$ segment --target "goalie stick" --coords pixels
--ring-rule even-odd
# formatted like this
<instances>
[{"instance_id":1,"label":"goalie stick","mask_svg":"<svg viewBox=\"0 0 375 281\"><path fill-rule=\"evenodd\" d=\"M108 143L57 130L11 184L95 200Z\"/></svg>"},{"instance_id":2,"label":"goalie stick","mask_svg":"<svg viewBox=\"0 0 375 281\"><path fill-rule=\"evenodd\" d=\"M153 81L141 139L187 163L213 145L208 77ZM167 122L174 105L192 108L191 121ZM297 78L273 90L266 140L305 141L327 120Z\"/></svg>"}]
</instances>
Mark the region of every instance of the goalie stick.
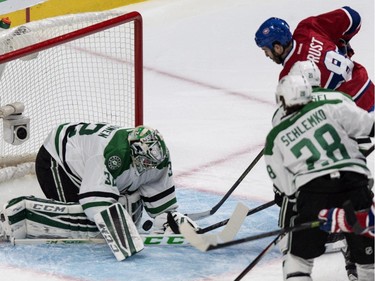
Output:
<instances>
[{"instance_id":1,"label":"goalie stick","mask_svg":"<svg viewBox=\"0 0 375 281\"><path fill-rule=\"evenodd\" d=\"M52 238L20 239L16 239L12 238L12 239L0 241L0 242L5 243L9 243L12 245L28 245L51 244L106 244L105 240L102 238L89 238L85 239L77 238ZM184 237L183 235L169 234L171 235L153 234L141 234L142 239L145 246L185 246L189 245L188 241Z\"/></svg>"},{"instance_id":2,"label":"goalie stick","mask_svg":"<svg viewBox=\"0 0 375 281\"><path fill-rule=\"evenodd\" d=\"M230 189L216 205L209 210L201 212L195 213L187 214L185 215L189 217L193 220L198 220L203 219L214 214L224 203L228 198L234 191L246 176L248 174L261 158L263 156L264 148L258 153L256 157L247 168L243 173L237 180Z\"/></svg>"},{"instance_id":3,"label":"goalie stick","mask_svg":"<svg viewBox=\"0 0 375 281\"><path fill-rule=\"evenodd\" d=\"M235 210L228 221L225 227L222 231L217 234L207 234L205 235L201 234L197 234L194 229L190 224L186 223L182 223L179 228L181 233L190 244L194 247L202 251L206 251L210 245L217 245L220 243L226 243L233 240L240 228L243 222L246 217L249 210L244 204L238 203Z\"/></svg>"},{"instance_id":4,"label":"goalie stick","mask_svg":"<svg viewBox=\"0 0 375 281\"><path fill-rule=\"evenodd\" d=\"M207 235L201 234L196 233L193 228L189 227L187 224L183 224L180 228L181 232L190 243L193 246L199 250L203 251L203 252L217 249L231 246L243 243L257 240L277 235L283 235L289 232L299 231L302 230L319 227L323 222L321 221L314 221L303 223L298 225L275 230L247 237L234 240L220 241L217 239L213 239ZM230 219L236 220L234 212Z\"/></svg>"},{"instance_id":5,"label":"goalie stick","mask_svg":"<svg viewBox=\"0 0 375 281\"><path fill-rule=\"evenodd\" d=\"M227 219L211 225L204 228L200 228L196 233L201 234L211 231L217 228L221 227L225 225L229 222L230 219ZM271 201L264 204L254 208L248 211L247 216L254 214L260 211L270 207L274 205L276 203L273 201Z\"/></svg>"}]
</instances>

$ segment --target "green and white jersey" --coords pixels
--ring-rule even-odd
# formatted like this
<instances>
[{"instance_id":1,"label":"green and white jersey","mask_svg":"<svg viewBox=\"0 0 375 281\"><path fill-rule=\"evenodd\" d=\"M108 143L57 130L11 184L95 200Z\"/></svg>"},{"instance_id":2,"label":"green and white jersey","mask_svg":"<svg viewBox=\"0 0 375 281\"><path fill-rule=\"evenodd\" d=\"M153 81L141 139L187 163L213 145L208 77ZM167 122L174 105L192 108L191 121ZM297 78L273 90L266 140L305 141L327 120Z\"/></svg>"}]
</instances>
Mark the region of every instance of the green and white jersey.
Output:
<instances>
[{"instance_id":1,"label":"green and white jersey","mask_svg":"<svg viewBox=\"0 0 375 281\"><path fill-rule=\"evenodd\" d=\"M49 134L44 144L45 148L64 170L79 189L79 201L89 219L93 220L94 215L117 201L120 194L127 192L139 191L146 210L151 217L155 216L168 210L177 209L177 203L169 156L154 169L149 169L138 177L132 164L131 152L128 140L128 135L134 128L128 129L112 125L100 123L96 124L90 123L67 123L59 126Z\"/></svg>"},{"instance_id":2,"label":"green and white jersey","mask_svg":"<svg viewBox=\"0 0 375 281\"><path fill-rule=\"evenodd\" d=\"M327 89L319 87L313 87L312 90L312 97L313 101L332 100L338 99L348 103L354 106L356 106L355 102L352 100L351 96L348 95L342 92L329 89ZM280 106L275 112L272 118L272 125L273 127L280 123L285 116L285 112L282 106Z\"/></svg>"},{"instance_id":3,"label":"green and white jersey","mask_svg":"<svg viewBox=\"0 0 375 281\"><path fill-rule=\"evenodd\" d=\"M359 150L358 145L355 139L361 136L369 136L374 126L374 121L372 115L360 108L339 100L325 100L307 104L299 111L287 116L271 130L267 137L264 155L269 175L276 187L288 196L293 194L302 186L315 178L337 171L351 171L360 173L370 177L371 173L367 167L365 158Z\"/></svg>"}]
</instances>

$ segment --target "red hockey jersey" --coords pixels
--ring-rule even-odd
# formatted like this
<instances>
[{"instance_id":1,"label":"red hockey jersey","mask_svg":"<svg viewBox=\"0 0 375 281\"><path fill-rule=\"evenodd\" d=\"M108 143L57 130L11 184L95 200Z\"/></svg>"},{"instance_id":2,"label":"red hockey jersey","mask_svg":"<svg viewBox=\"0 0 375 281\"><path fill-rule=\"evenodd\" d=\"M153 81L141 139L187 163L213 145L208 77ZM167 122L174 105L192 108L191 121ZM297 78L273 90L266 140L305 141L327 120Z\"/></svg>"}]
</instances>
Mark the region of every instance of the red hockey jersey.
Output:
<instances>
[{"instance_id":1,"label":"red hockey jersey","mask_svg":"<svg viewBox=\"0 0 375 281\"><path fill-rule=\"evenodd\" d=\"M348 42L359 30L361 26L361 18L357 12L348 7L344 7L339 9L323 14L305 19L299 23L293 34L293 48L283 62L283 69L280 74L279 79L288 74L291 68L296 61L312 60L316 63L321 72L321 86L325 88L341 91L351 96L358 106L370 112L374 110L374 85L368 76L366 69L358 63L353 61L339 50L340 38Z\"/></svg>"}]
</instances>

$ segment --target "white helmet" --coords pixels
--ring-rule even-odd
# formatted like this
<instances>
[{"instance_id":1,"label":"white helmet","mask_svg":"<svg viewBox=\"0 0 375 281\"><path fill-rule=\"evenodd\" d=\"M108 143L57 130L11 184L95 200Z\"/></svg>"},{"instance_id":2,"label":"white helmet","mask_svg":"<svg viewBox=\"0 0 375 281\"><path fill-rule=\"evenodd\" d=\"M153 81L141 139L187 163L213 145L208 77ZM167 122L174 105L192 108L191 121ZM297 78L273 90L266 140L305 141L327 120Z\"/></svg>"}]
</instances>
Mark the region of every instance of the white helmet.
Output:
<instances>
[{"instance_id":1,"label":"white helmet","mask_svg":"<svg viewBox=\"0 0 375 281\"><path fill-rule=\"evenodd\" d=\"M303 105L309 103L312 99L312 88L308 81L301 75L287 75L280 80L276 90L276 100L279 105L283 105L284 109L291 107L295 105ZM284 99L284 105L282 102Z\"/></svg>"},{"instance_id":2,"label":"white helmet","mask_svg":"<svg viewBox=\"0 0 375 281\"><path fill-rule=\"evenodd\" d=\"M137 127L129 134L128 139L130 145L133 164L136 170L137 175L140 175L147 170L154 169L165 160L168 156L168 150L162 136L158 131L142 125Z\"/></svg>"},{"instance_id":3,"label":"white helmet","mask_svg":"<svg viewBox=\"0 0 375 281\"><path fill-rule=\"evenodd\" d=\"M314 62L310 60L305 60L307 61L298 61L294 64L290 70L289 74L294 75L303 75L307 80L310 84L312 86L320 86L321 80L321 73L315 62Z\"/></svg>"}]
</instances>

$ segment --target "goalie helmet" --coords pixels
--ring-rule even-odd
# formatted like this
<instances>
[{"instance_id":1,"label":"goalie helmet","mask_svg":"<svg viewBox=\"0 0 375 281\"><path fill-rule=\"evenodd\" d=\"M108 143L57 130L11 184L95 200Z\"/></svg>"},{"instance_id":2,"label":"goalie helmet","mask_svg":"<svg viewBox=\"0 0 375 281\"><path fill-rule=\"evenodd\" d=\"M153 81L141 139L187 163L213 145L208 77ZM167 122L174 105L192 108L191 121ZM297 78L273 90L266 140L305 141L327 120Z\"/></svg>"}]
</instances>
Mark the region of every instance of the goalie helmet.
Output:
<instances>
[{"instance_id":1,"label":"goalie helmet","mask_svg":"<svg viewBox=\"0 0 375 281\"><path fill-rule=\"evenodd\" d=\"M255 41L258 47L267 47L271 50L273 49L273 45L276 43L282 44L280 45L285 46L292 40L292 34L289 26L286 21L275 17L271 17L262 24L257 31L255 35Z\"/></svg>"},{"instance_id":2,"label":"goalie helmet","mask_svg":"<svg viewBox=\"0 0 375 281\"><path fill-rule=\"evenodd\" d=\"M284 107L284 109L297 105L303 105L309 103L312 99L312 87L305 78L301 75L287 75L280 80L276 92L276 100L279 105Z\"/></svg>"},{"instance_id":3,"label":"goalie helmet","mask_svg":"<svg viewBox=\"0 0 375 281\"><path fill-rule=\"evenodd\" d=\"M301 75L305 77L312 87L313 86L320 86L321 78L321 73L315 62L314 62L310 60L305 60L307 61L298 61L294 64L290 70L289 74L294 75Z\"/></svg>"},{"instance_id":4,"label":"goalie helmet","mask_svg":"<svg viewBox=\"0 0 375 281\"><path fill-rule=\"evenodd\" d=\"M137 175L141 175L145 171L155 168L161 163L168 157L168 151L165 143L162 136L158 131L146 126L138 126L129 134L128 139L130 145L131 151L131 155L133 164L136 170Z\"/></svg>"}]
</instances>

